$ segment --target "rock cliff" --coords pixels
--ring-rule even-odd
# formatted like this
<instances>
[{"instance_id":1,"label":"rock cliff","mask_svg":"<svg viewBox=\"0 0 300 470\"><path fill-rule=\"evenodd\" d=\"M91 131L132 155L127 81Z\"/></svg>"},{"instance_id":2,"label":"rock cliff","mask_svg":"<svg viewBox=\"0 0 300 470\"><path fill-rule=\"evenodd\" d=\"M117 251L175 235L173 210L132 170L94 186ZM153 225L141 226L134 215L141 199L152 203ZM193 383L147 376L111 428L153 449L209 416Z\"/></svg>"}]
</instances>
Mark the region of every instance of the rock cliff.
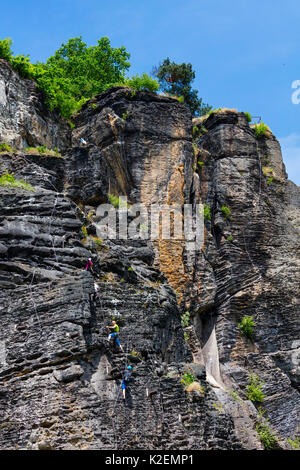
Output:
<instances>
[{"instance_id":1,"label":"rock cliff","mask_svg":"<svg viewBox=\"0 0 300 470\"><path fill-rule=\"evenodd\" d=\"M264 449L255 426L264 419L276 440L275 448L290 449L287 440L299 437L299 259L300 189L287 179L279 144L272 133L258 140L244 114L231 110L223 110L204 119L193 120L186 106L173 99L123 88L111 89L86 103L76 117L74 130L45 108L42 97L32 82L20 79L5 63L0 62L0 140L14 145L17 150L0 154L1 175L6 171L32 184L34 191L0 185L0 312L0 449ZM200 249L189 252L184 240L118 239L99 240L96 229L98 204L107 203L109 194L128 197L128 204L206 205L203 242ZM247 390L251 375L259 377L265 397L262 403L248 400ZM122 353L107 341L106 327L115 317L119 322ZM23 146L58 146L63 152L63 157L23 152ZM122 369L129 364L133 366L133 378L124 404L120 385ZM253 339L245 338L238 325L244 316L252 316L255 325ZM91 301L95 278L100 287L99 302ZM94 260L94 274L84 269L89 256ZM189 311L189 326L182 326L181 315ZM187 387L181 380L193 376L193 383ZM80 145L81 136L88 144Z\"/></svg>"}]
</instances>

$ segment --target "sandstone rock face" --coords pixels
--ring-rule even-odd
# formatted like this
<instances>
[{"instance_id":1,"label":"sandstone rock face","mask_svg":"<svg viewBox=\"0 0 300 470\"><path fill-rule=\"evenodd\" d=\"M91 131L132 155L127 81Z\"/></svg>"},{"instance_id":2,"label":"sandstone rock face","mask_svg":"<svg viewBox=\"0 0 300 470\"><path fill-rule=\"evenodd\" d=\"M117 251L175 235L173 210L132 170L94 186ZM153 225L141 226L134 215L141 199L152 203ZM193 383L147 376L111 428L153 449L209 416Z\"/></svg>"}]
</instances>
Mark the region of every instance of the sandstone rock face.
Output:
<instances>
[{"instance_id":1,"label":"sandstone rock face","mask_svg":"<svg viewBox=\"0 0 300 470\"><path fill-rule=\"evenodd\" d=\"M273 135L257 141L244 115L233 112L222 112L212 115L197 127L205 126L207 132L193 140L192 119L186 107L175 100L116 87L86 103L78 115L70 146L64 158L17 153L0 155L0 172L8 171L34 185L35 192L0 186L0 311L0 449L264 449L255 428L259 419L259 404L247 398L250 373L259 376L265 396L262 405L271 430L277 435L277 447L289 448L286 439L299 436L299 323L297 305L299 294L299 261L297 257L300 208L299 188L287 180L278 142ZM189 252L184 240L114 239L100 241L96 236L96 210L99 203L108 201L108 194L127 196L129 204L205 204L210 206L210 218L206 218L203 245L199 251ZM108 339L106 326L117 318L123 351L119 351ZM237 325L245 315L252 315L255 324L253 340L246 339ZM121 386L122 370L129 364L133 367L132 381L123 404ZM94 279L100 286L100 297L95 303L91 300ZM181 324L181 314L189 310L191 321L186 329ZM94 273L84 270L88 256L94 260ZM193 378L193 384L187 388L182 381L188 372ZM80 146L81 136L88 142Z\"/></svg>"},{"instance_id":2,"label":"sandstone rock face","mask_svg":"<svg viewBox=\"0 0 300 470\"><path fill-rule=\"evenodd\" d=\"M6 142L16 149L22 149L29 146L33 147L45 145L48 149L54 149L56 146L62 153L70 144L70 128L68 124L64 122L54 113L49 112L44 104L42 96L34 82L30 80L23 80L4 60L0 59L0 142Z\"/></svg>"}]
</instances>

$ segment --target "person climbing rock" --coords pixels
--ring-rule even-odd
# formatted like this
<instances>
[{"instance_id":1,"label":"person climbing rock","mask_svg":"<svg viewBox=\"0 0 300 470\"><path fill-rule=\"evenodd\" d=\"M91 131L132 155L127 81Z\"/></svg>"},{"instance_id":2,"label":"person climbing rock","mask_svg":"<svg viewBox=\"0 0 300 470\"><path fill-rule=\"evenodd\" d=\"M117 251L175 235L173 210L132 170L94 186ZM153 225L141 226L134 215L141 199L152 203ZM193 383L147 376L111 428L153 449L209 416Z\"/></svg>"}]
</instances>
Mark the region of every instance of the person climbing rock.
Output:
<instances>
[{"instance_id":1,"label":"person climbing rock","mask_svg":"<svg viewBox=\"0 0 300 470\"><path fill-rule=\"evenodd\" d=\"M112 338L114 340L120 350L123 352L123 349L120 343L119 338L119 327L116 322L117 321L112 321L112 325L106 327L108 328L106 329L113 330L113 332L109 334L108 338L109 342Z\"/></svg>"},{"instance_id":2,"label":"person climbing rock","mask_svg":"<svg viewBox=\"0 0 300 470\"><path fill-rule=\"evenodd\" d=\"M128 386L131 379L131 374L132 366L128 365L125 369L123 373L123 379L121 385L121 386L123 393L123 401L125 401L126 397L126 389Z\"/></svg>"},{"instance_id":3,"label":"person climbing rock","mask_svg":"<svg viewBox=\"0 0 300 470\"><path fill-rule=\"evenodd\" d=\"M92 271L90 272L94 273L93 268L93 263L91 258L89 258L87 263L86 266L86 270L88 271Z\"/></svg>"},{"instance_id":4,"label":"person climbing rock","mask_svg":"<svg viewBox=\"0 0 300 470\"><path fill-rule=\"evenodd\" d=\"M100 289L99 285L95 282L94 283L94 291L91 295L91 301L96 302L98 300L99 303L99 293Z\"/></svg>"}]
</instances>

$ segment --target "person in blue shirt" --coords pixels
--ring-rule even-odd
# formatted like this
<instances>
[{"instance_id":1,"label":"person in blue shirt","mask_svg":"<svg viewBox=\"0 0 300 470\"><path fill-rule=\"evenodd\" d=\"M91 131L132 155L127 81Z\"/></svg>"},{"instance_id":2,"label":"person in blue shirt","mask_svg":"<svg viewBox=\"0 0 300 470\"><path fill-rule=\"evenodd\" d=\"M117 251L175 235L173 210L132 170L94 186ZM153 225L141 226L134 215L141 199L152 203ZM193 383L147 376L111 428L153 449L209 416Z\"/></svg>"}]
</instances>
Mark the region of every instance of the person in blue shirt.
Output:
<instances>
[{"instance_id":1,"label":"person in blue shirt","mask_svg":"<svg viewBox=\"0 0 300 470\"><path fill-rule=\"evenodd\" d=\"M126 389L128 386L131 379L131 374L132 366L128 365L125 369L123 373L123 379L121 385L121 386L123 393L123 401L125 401L126 395Z\"/></svg>"}]
</instances>

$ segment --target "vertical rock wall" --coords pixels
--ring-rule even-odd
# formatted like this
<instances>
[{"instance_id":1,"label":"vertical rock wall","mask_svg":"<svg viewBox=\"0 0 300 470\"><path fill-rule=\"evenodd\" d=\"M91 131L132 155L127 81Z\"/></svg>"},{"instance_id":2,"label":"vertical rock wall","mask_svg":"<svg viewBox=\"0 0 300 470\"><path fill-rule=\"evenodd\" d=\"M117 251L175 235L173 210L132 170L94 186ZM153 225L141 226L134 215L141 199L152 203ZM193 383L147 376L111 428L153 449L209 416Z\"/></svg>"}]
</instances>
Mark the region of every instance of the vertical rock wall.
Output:
<instances>
[{"instance_id":1,"label":"vertical rock wall","mask_svg":"<svg viewBox=\"0 0 300 470\"><path fill-rule=\"evenodd\" d=\"M0 246L1 323L0 340L0 449L263 449L254 427L259 419L258 404L247 400L246 390L251 372L263 380L264 409L281 448L288 448L286 440L299 434L299 324L297 307L299 266L297 257L299 220L299 188L287 181L278 143L272 134L258 142L244 115L234 112L221 112L196 125L206 127L207 132L192 141L192 122L188 109L176 100L117 87L86 103L76 119L71 145L63 159L17 154L1 155L1 172L10 171L34 185L34 191L1 187ZM187 254L183 240L152 242L148 240L97 240L94 222L97 205L108 200L108 194L127 196L129 203L208 204L211 216L205 220L204 246L196 252ZM122 353L107 341L106 327L115 316L119 321ZM121 372L127 364L133 365L133 380L124 404L121 398ZM252 341L243 337L237 325L244 315L252 315L256 324ZM100 303L91 303L94 275L84 270L88 256L93 258L96 277L100 287ZM179 317L188 308L192 324L184 331ZM187 389L181 381L187 372L194 376L194 385ZM15 104L11 98L2 115L2 121L9 124L8 111ZM224 205L231 209L228 217L221 211ZM88 142L80 146L81 136ZM18 141L17 133L9 142ZM271 170L274 179L268 183ZM27 81L19 81L26 88Z\"/></svg>"}]
</instances>

